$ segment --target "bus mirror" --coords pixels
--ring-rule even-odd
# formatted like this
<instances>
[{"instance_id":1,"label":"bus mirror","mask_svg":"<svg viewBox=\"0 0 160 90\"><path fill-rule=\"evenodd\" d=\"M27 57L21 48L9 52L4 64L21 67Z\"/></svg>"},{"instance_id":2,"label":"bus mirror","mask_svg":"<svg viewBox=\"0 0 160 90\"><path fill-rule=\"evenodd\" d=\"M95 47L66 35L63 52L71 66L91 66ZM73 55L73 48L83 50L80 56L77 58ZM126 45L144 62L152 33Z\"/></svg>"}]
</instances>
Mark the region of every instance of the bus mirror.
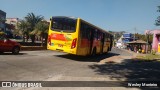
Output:
<instances>
[{"instance_id":1,"label":"bus mirror","mask_svg":"<svg viewBox=\"0 0 160 90\"><path fill-rule=\"evenodd\" d=\"M52 19L53 18L50 18L50 22Z\"/></svg>"}]
</instances>

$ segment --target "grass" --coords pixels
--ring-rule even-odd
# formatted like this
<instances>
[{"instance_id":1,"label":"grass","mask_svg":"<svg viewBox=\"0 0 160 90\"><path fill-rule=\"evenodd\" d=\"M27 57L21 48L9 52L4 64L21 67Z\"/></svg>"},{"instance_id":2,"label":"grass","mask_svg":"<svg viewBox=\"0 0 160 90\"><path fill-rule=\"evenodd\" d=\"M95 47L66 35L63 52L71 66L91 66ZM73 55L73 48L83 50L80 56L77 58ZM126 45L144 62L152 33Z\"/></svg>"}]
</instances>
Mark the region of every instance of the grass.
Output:
<instances>
[{"instance_id":1,"label":"grass","mask_svg":"<svg viewBox=\"0 0 160 90\"><path fill-rule=\"evenodd\" d=\"M152 55L154 54L147 54L145 55L141 56L143 55L136 56L136 59L141 60L155 60L160 61L160 55L158 54Z\"/></svg>"}]
</instances>

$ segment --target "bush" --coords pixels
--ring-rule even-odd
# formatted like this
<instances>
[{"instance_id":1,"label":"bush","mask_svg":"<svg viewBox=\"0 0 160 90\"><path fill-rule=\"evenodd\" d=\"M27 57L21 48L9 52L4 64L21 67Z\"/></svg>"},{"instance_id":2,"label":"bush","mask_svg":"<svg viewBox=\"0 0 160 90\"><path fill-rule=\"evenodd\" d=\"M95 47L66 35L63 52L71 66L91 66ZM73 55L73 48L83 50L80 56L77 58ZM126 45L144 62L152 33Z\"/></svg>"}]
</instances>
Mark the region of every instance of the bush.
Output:
<instances>
[{"instance_id":1,"label":"bush","mask_svg":"<svg viewBox=\"0 0 160 90\"><path fill-rule=\"evenodd\" d=\"M151 53L153 55L157 54L156 53L156 50L152 50Z\"/></svg>"},{"instance_id":2,"label":"bush","mask_svg":"<svg viewBox=\"0 0 160 90\"><path fill-rule=\"evenodd\" d=\"M0 35L5 35L5 33L0 31Z\"/></svg>"}]
</instances>

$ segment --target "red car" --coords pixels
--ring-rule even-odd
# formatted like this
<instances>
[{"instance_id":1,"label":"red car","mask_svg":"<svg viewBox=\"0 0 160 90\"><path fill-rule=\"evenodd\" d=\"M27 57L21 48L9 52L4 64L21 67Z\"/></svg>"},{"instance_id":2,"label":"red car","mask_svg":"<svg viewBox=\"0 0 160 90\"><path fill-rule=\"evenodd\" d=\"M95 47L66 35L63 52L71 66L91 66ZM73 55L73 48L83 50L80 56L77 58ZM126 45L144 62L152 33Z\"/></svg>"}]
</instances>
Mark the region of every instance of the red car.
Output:
<instances>
[{"instance_id":1,"label":"red car","mask_svg":"<svg viewBox=\"0 0 160 90\"><path fill-rule=\"evenodd\" d=\"M6 38L6 36L4 35L0 35L0 53L7 52L12 52L14 54L18 54L20 50L21 47L20 44L14 41L9 40L11 39Z\"/></svg>"}]
</instances>

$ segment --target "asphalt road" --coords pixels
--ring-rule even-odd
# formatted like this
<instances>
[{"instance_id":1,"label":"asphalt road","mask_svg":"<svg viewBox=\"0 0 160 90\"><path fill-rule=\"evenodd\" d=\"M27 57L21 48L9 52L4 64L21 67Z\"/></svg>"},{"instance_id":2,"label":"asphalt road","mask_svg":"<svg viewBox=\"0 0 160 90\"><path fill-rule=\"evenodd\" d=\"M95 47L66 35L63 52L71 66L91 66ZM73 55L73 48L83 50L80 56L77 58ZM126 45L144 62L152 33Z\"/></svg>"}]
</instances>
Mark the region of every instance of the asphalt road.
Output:
<instances>
[{"instance_id":1,"label":"asphalt road","mask_svg":"<svg viewBox=\"0 0 160 90\"><path fill-rule=\"evenodd\" d=\"M58 79L58 77L63 76L71 77L70 79L78 77L84 77L82 78L98 76L94 71L94 70L88 67L91 65L93 65L99 62L103 59L116 55L123 54L121 55L129 54L127 53L120 53L123 51L118 50L118 51L113 49L113 51L109 53L104 55L100 55L95 57L86 57L76 56L64 53L46 50L42 51L23 51L18 55L13 55L10 53L5 53L1 55L0 56L0 80L5 80L3 81L9 80L7 81L22 80L49 80L55 78L53 79Z\"/></svg>"},{"instance_id":2,"label":"asphalt road","mask_svg":"<svg viewBox=\"0 0 160 90\"><path fill-rule=\"evenodd\" d=\"M128 61L130 56L131 57L133 56L133 54L127 51L119 49L113 48L112 51L107 54L99 55L98 55L94 57L86 57L76 56L64 53L46 50L40 51L23 51L18 55L13 55L10 53L5 53L1 55L0 56L0 81L112 81L131 80L137 78L140 80L144 80L140 78L142 73L136 72L136 67L133 67L140 64L129 64L133 62L125 62L126 60ZM126 58L122 58L120 59L124 59L124 62L118 63L111 63L101 64L100 62L104 60L107 61L109 57L111 59L116 56L121 57L128 57ZM154 79L159 78L157 75L160 73L157 69L158 69L160 68L156 68L157 72L155 70L155 74ZM135 74L132 78L131 74ZM119 58L116 58L116 60L119 60ZM140 75L136 75L136 73ZM131 65L132 67L129 66Z\"/></svg>"}]
</instances>

